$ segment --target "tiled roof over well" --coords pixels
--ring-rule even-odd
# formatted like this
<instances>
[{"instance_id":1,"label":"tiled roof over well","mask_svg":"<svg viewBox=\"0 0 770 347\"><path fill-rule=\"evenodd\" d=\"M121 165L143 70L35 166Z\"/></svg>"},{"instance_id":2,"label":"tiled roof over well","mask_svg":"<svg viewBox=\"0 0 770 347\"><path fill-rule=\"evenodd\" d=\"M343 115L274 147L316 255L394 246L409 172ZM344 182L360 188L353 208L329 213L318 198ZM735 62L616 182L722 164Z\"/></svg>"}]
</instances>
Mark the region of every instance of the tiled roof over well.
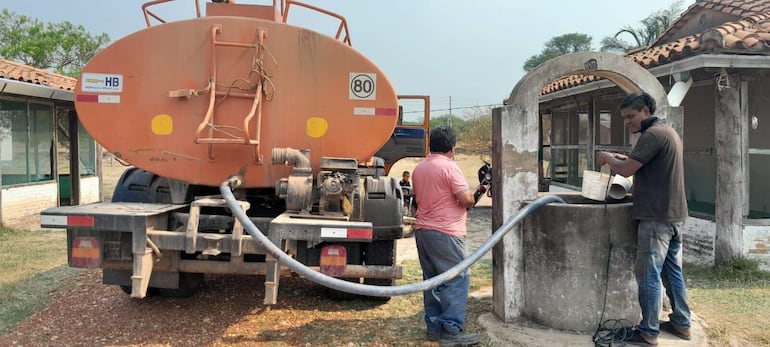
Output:
<instances>
[{"instance_id":1,"label":"tiled roof over well","mask_svg":"<svg viewBox=\"0 0 770 347\"><path fill-rule=\"evenodd\" d=\"M692 35L668 42L663 42L659 39L659 43L648 49L625 56L648 69L656 66L663 65L691 56L723 50L734 52L739 51L743 54L770 55L770 0L709 0L698 1L687 10L663 36L672 36L677 26L684 22L684 18L694 16L698 9L705 8L742 16L740 20L721 24L696 35ZM541 91L541 95L548 94L601 79L600 77L582 75L567 76L548 85Z\"/></svg>"},{"instance_id":2,"label":"tiled roof over well","mask_svg":"<svg viewBox=\"0 0 770 347\"><path fill-rule=\"evenodd\" d=\"M696 0L671 26L667 31L660 36L652 45L654 46L666 42L671 41L671 39L686 23L695 18L699 8L707 9L732 15L743 18L759 14L767 14L770 10L770 0L747 0L743 1L737 0L707 0L709 1Z\"/></svg>"},{"instance_id":3,"label":"tiled roof over well","mask_svg":"<svg viewBox=\"0 0 770 347\"><path fill-rule=\"evenodd\" d=\"M0 59L0 78L15 80L28 83L41 85L64 90L74 90L76 85L77 80L74 78L60 75L44 70L17 63L9 60Z\"/></svg>"}]
</instances>

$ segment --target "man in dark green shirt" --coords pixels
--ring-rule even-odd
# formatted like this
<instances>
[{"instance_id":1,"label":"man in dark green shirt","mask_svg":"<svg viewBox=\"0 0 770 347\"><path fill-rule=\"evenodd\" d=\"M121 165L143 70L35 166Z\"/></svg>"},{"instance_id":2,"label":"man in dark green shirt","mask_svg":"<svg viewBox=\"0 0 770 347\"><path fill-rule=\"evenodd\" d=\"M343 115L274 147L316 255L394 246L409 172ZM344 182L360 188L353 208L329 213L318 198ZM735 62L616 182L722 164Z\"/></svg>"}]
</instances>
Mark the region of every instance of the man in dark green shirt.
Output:
<instances>
[{"instance_id":1,"label":"man in dark green shirt","mask_svg":"<svg viewBox=\"0 0 770 347\"><path fill-rule=\"evenodd\" d=\"M632 93L625 98L621 106L621 115L630 132L641 134L638 141L629 156L601 151L596 156L597 165L607 165L615 172L625 177L634 176L632 218L638 222L635 273L638 285L638 298L642 313L642 319L629 341L646 345L657 345L660 330L666 331L686 340L690 340L690 313L682 269L682 227L688 215L684 186L682 141L674 129L662 123L654 114L656 107L654 99L648 93ZM669 316L670 321L659 322L661 300L661 283L665 288L673 311Z\"/></svg>"}]
</instances>

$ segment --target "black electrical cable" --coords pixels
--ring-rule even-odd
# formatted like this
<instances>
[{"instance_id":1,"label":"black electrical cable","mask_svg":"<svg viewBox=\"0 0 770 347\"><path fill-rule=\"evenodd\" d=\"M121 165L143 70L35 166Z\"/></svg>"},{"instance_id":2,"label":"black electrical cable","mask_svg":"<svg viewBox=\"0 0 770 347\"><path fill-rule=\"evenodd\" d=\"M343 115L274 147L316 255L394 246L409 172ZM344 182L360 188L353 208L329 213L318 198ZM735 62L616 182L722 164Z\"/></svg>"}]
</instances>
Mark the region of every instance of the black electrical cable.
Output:
<instances>
[{"instance_id":1,"label":"black electrical cable","mask_svg":"<svg viewBox=\"0 0 770 347\"><path fill-rule=\"evenodd\" d=\"M608 294L610 268L612 252L614 245L612 241L609 221L608 200L607 193L611 186L611 181L612 175L610 172L604 203L604 226L608 234L608 252L605 272L604 295L602 311L597 328L592 338L595 347L601 347L626 346L624 341L632 335L634 325L630 321L623 319L612 319L604 320L605 313Z\"/></svg>"}]
</instances>

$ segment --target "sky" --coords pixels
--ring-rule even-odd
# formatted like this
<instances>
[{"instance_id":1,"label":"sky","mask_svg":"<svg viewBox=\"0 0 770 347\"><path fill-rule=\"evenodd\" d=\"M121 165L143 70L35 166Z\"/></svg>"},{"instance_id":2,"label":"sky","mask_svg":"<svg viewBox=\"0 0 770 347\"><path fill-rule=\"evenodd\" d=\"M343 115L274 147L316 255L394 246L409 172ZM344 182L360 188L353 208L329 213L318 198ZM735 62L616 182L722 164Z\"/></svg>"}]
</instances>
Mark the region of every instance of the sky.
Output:
<instances>
[{"instance_id":1,"label":"sky","mask_svg":"<svg viewBox=\"0 0 770 347\"><path fill-rule=\"evenodd\" d=\"M467 114L473 107L500 104L524 75L523 64L530 56L540 53L545 43L553 37L572 32L586 33L593 38L593 49L598 50L602 37L612 35L627 24L638 28L640 20L655 11L668 8L675 0L650 0L633 2L614 0L541 0L537 1L501 0L460 1L455 0L302 0L307 3L338 13L347 19L353 47L377 64L387 76L398 94L430 95L432 117L449 113L450 104L455 115ZM146 27L140 6L147 0L1 0L3 8L47 22L67 21L84 27L92 34L106 33L115 40ZM288 22L333 35L337 24L324 16L292 9ZM193 18L195 0L177 0L153 8L162 17L171 20ZM238 0L238 3L266 4L269 0ZM412 113L418 105L405 105L405 112ZM684 0L683 6L688 8L695 0Z\"/></svg>"}]
</instances>

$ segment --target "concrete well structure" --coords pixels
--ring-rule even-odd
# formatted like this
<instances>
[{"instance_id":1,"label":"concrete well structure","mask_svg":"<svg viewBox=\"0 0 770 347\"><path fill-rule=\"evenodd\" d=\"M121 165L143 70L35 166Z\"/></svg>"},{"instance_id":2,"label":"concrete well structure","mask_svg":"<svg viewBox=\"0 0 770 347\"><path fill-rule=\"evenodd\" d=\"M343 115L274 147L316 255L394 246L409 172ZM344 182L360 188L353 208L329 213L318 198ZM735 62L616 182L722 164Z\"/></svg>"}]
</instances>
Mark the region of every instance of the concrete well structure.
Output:
<instances>
[{"instance_id":1,"label":"concrete well structure","mask_svg":"<svg viewBox=\"0 0 770 347\"><path fill-rule=\"evenodd\" d=\"M522 220L524 265L523 280L523 316L537 323L557 329L592 333L603 319L624 319L634 323L639 319L641 312L636 300L638 291L633 271L636 248L636 224L631 220L630 212L632 204L630 196L622 200L613 200L607 204L582 197L579 193L558 194L567 204L548 204Z\"/></svg>"},{"instance_id":2,"label":"concrete well structure","mask_svg":"<svg viewBox=\"0 0 770 347\"><path fill-rule=\"evenodd\" d=\"M502 107L493 109L493 228L498 228L528 201L536 199L543 175L537 161L540 145L540 119L538 111L540 93L547 84L564 76L578 74L599 76L611 81L627 92L642 90L652 95L658 106L657 116L668 121L681 134L681 111L675 108L669 108L666 91L655 77L641 66L619 55L599 52L581 52L558 57L543 64L526 75L519 81ZM544 301L548 298L525 295L528 276L549 276L554 269L535 269L525 268L524 235L526 228L522 225L516 225L493 250L493 308L496 316L507 323L525 315L526 308L537 306L538 302L526 301ZM566 292L574 289L561 284L565 288L554 288ZM591 257L590 249L585 249L583 257ZM591 275L583 281L597 281ZM528 274L528 271L544 271L545 273ZM607 242L605 237L595 242Z\"/></svg>"}]
</instances>

